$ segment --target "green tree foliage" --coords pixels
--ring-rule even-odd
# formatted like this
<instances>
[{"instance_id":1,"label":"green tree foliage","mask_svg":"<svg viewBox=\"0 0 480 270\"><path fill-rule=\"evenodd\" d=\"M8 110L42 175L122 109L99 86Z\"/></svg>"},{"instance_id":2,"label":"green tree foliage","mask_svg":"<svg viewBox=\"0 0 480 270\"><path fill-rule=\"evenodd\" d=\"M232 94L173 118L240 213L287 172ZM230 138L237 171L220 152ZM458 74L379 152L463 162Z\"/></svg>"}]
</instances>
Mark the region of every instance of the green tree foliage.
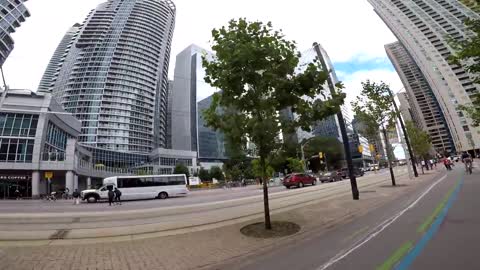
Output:
<instances>
[{"instance_id":1,"label":"green tree foliage","mask_svg":"<svg viewBox=\"0 0 480 270\"><path fill-rule=\"evenodd\" d=\"M288 166L290 172L303 172L303 168L302 161L298 159L294 158L287 158Z\"/></svg>"},{"instance_id":2,"label":"green tree foliage","mask_svg":"<svg viewBox=\"0 0 480 270\"><path fill-rule=\"evenodd\" d=\"M450 45L455 49L455 54L450 57L451 62L463 66L474 78L474 83L480 84L480 20L474 20L468 19L464 21L467 28L473 35L462 40L456 40L452 38L450 40ZM459 108L467 113L467 114L473 121L474 126L480 126L480 92L471 97L472 99L472 104L459 106ZM480 4L473 4L473 0L472 3L472 8L476 7L476 11L480 13Z\"/></svg>"},{"instance_id":3,"label":"green tree foliage","mask_svg":"<svg viewBox=\"0 0 480 270\"><path fill-rule=\"evenodd\" d=\"M390 126L394 126L397 115L392 104L392 100L390 94L390 89L388 85L383 82L377 83L367 80L366 82L362 82L362 90L360 96L358 96L356 101L352 102L353 111L358 119L365 125L364 130L369 136L373 136L381 131L383 134L387 152L392 181L392 185L396 185L392 167L392 157L388 153L393 153L388 139L387 130Z\"/></svg>"},{"instance_id":4,"label":"green tree foliage","mask_svg":"<svg viewBox=\"0 0 480 270\"><path fill-rule=\"evenodd\" d=\"M266 172L265 174L263 173L259 158L251 161L252 166L252 170L254 177L258 177L262 178L267 177L272 177L275 171L270 165L267 165Z\"/></svg>"},{"instance_id":5,"label":"green tree foliage","mask_svg":"<svg viewBox=\"0 0 480 270\"><path fill-rule=\"evenodd\" d=\"M306 159L312 158L313 157L317 158L319 153L322 152L326 157L327 163L330 170L334 168L338 168L341 164L344 159L344 147L342 143L337 139L333 137L314 137L305 145L304 150L305 155Z\"/></svg>"},{"instance_id":6,"label":"green tree foliage","mask_svg":"<svg viewBox=\"0 0 480 270\"><path fill-rule=\"evenodd\" d=\"M284 35L279 31L274 30L271 23L249 22L244 19L230 20L228 26L212 30L213 44L212 48L216 54L214 61L209 61L204 57L203 62L206 72L205 81L215 88L223 90L214 94L211 106L203 114L208 126L216 130L220 130L235 144L245 145L248 140L256 145L263 177L267 176L267 159L279 146L276 140L279 136L282 129L288 132L292 131L297 127L301 127L305 130L310 130L311 123L337 113L344 101L345 95L339 91L330 98L322 101L317 96L326 96L324 86L329 73L321 68L318 62L309 64L302 73L296 72L298 67L300 54L297 50L294 42L285 39ZM271 229L268 201L268 188L264 180L264 199L265 221L266 229ZM280 116L279 112L290 107L298 117L292 121L288 121ZM218 107L227 109L221 114L217 113ZM343 87L338 83L337 88Z\"/></svg>"},{"instance_id":7,"label":"green tree foliage","mask_svg":"<svg viewBox=\"0 0 480 270\"><path fill-rule=\"evenodd\" d=\"M414 122L409 121L405 122L406 126L407 133L411 141L411 144L412 150L416 156L421 158L425 160L428 158L430 151L432 148L431 139L427 132L424 131L415 126Z\"/></svg>"},{"instance_id":8,"label":"green tree foliage","mask_svg":"<svg viewBox=\"0 0 480 270\"><path fill-rule=\"evenodd\" d=\"M189 171L189 169L183 164L177 164L174 169L174 174L185 174L187 178L190 176Z\"/></svg>"},{"instance_id":9,"label":"green tree foliage","mask_svg":"<svg viewBox=\"0 0 480 270\"><path fill-rule=\"evenodd\" d=\"M199 177L201 181L204 181L208 182L212 180L212 176L211 178L209 171L203 168L200 168L198 175L198 177Z\"/></svg>"},{"instance_id":10,"label":"green tree foliage","mask_svg":"<svg viewBox=\"0 0 480 270\"><path fill-rule=\"evenodd\" d=\"M212 179L214 178L220 181L223 181L224 179L224 177L223 172L221 168L217 166L213 166L210 170L210 176Z\"/></svg>"}]
</instances>

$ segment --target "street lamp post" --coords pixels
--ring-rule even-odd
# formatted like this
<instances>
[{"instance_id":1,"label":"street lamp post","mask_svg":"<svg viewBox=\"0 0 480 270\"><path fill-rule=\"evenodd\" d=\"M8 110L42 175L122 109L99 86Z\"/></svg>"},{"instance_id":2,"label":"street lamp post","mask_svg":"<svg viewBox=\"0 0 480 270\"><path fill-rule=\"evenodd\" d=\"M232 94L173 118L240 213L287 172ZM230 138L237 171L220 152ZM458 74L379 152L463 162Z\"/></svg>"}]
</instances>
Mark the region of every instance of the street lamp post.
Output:
<instances>
[{"instance_id":1,"label":"street lamp post","mask_svg":"<svg viewBox=\"0 0 480 270\"><path fill-rule=\"evenodd\" d=\"M347 131L345 123L341 109L340 109L337 115L338 120L344 146L345 155L347 163L352 191L352 195L354 200L359 200L359 192L354 171L353 163ZM313 45L317 55L324 70L328 72L329 71L324 58L321 52L319 44L315 42ZM327 81L331 94L334 95L335 93L335 86L332 80L330 75L327 76Z\"/></svg>"}]
</instances>

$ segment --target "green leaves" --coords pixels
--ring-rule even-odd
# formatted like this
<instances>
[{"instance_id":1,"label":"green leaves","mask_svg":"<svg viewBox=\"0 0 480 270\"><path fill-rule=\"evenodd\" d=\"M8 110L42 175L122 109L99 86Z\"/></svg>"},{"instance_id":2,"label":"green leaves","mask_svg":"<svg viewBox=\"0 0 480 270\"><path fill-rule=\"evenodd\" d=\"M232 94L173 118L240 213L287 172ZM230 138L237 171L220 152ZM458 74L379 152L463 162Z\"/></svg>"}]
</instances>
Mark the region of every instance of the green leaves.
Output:
<instances>
[{"instance_id":1,"label":"green leaves","mask_svg":"<svg viewBox=\"0 0 480 270\"><path fill-rule=\"evenodd\" d=\"M467 29L473 33L473 35L463 40L456 40L452 38L449 41L450 45L455 49L455 54L450 57L450 62L463 66L470 74L474 79L474 83L480 84L480 20L475 20L467 19L465 22ZM458 107L462 110L473 120L473 126L480 126L480 94L471 95L472 105L464 105ZM480 6L476 4L477 12Z\"/></svg>"},{"instance_id":2,"label":"green leaves","mask_svg":"<svg viewBox=\"0 0 480 270\"><path fill-rule=\"evenodd\" d=\"M356 116L364 123L366 127L363 135L370 138L375 138L381 128L390 126L395 124L395 120L397 116L392 103L392 99L390 95L390 89L388 85L383 82L377 83L367 80L366 82L362 82L362 90L360 96L352 104L353 110Z\"/></svg>"},{"instance_id":3,"label":"green leaves","mask_svg":"<svg viewBox=\"0 0 480 270\"><path fill-rule=\"evenodd\" d=\"M411 142L412 149L415 154L416 155L420 157L425 157L429 153L432 148L431 140L427 132L424 131L415 126L414 122L408 121L404 124L406 124L406 130Z\"/></svg>"},{"instance_id":4,"label":"green leaves","mask_svg":"<svg viewBox=\"0 0 480 270\"><path fill-rule=\"evenodd\" d=\"M190 176L189 170L188 167L183 164L177 164L174 169L174 174L185 174L187 178Z\"/></svg>"},{"instance_id":5,"label":"green leaves","mask_svg":"<svg viewBox=\"0 0 480 270\"><path fill-rule=\"evenodd\" d=\"M318 96L328 96L324 86L329 73L323 70L318 63L310 63L303 73L296 73L300 55L296 50L295 42L286 40L282 32L274 30L271 23L249 22L244 18L229 21L228 26L212 30L213 46L216 56L213 62L203 58L203 65L206 71L205 81L222 91L215 95L211 107L203 113L206 122L211 128L222 130L232 143L245 144L247 140L253 142L257 147L259 156L265 161L274 150L279 148L278 138L282 130L294 130L297 126L308 130L315 121L323 119L339 111L339 107L344 101L346 95L340 92L342 85L337 85L338 92L327 99L319 100ZM294 110L297 117L293 120L288 121L278 113L287 108ZM218 108L224 108L220 114Z\"/></svg>"},{"instance_id":6,"label":"green leaves","mask_svg":"<svg viewBox=\"0 0 480 270\"><path fill-rule=\"evenodd\" d=\"M288 165L287 165L290 171L293 172L302 172L303 170L303 168L302 161L298 159L292 158L287 158Z\"/></svg>"}]
</instances>

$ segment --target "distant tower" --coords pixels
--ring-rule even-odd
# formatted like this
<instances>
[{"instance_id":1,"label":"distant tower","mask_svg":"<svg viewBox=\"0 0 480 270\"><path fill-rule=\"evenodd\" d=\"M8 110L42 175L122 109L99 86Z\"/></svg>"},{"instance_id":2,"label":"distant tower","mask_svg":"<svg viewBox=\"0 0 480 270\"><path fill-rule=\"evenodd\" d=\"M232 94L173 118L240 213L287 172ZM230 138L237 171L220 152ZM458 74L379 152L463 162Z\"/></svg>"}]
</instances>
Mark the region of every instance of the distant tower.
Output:
<instances>
[{"instance_id":1,"label":"distant tower","mask_svg":"<svg viewBox=\"0 0 480 270\"><path fill-rule=\"evenodd\" d=\"M15 28L19 27L21 22L24 22L26 18L30 16L30 14L24 4L27 0L0 0L0 66L2 66L14 47L14 41L10 34L15 32Z\"/></svg>"},{"instance_id":2,"label":"distant tower","mask_svg":"<svg viewBox=\"0 0 480 270\"><path fill-rule=\"evenodd\" d=\"M64 36L60 43L57 47L50 61L42 78L38 87L38 91L43 92L49 92L55 85L55 83L58 78L59 72L67 59L67 56L70 51L72 45L81 25L79 24L75 24L70 28Z\"/></svg>"}]
</instances>

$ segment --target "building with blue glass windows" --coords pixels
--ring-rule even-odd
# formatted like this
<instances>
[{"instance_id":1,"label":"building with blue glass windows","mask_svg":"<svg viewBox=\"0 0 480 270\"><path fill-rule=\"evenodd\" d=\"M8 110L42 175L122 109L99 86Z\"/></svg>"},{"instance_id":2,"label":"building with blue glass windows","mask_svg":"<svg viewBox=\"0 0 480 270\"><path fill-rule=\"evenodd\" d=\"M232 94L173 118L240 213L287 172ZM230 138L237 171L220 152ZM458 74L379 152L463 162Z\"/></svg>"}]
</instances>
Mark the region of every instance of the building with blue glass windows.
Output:
<instances>
[{"instance_id":1,"label":"building with blue glass windows","mask_svg":"<svg viewBox=\"0 0 480 270\"><path fill-rule=\"evenodd\" d=\"M14 47L14 41L11 34L15 32L15 28L20 27L20 24L26 20L26 18L30 16L29 12L24 4L25 0L0 0L0 67L2 66Z\"/></svg>"}]
</instances>

